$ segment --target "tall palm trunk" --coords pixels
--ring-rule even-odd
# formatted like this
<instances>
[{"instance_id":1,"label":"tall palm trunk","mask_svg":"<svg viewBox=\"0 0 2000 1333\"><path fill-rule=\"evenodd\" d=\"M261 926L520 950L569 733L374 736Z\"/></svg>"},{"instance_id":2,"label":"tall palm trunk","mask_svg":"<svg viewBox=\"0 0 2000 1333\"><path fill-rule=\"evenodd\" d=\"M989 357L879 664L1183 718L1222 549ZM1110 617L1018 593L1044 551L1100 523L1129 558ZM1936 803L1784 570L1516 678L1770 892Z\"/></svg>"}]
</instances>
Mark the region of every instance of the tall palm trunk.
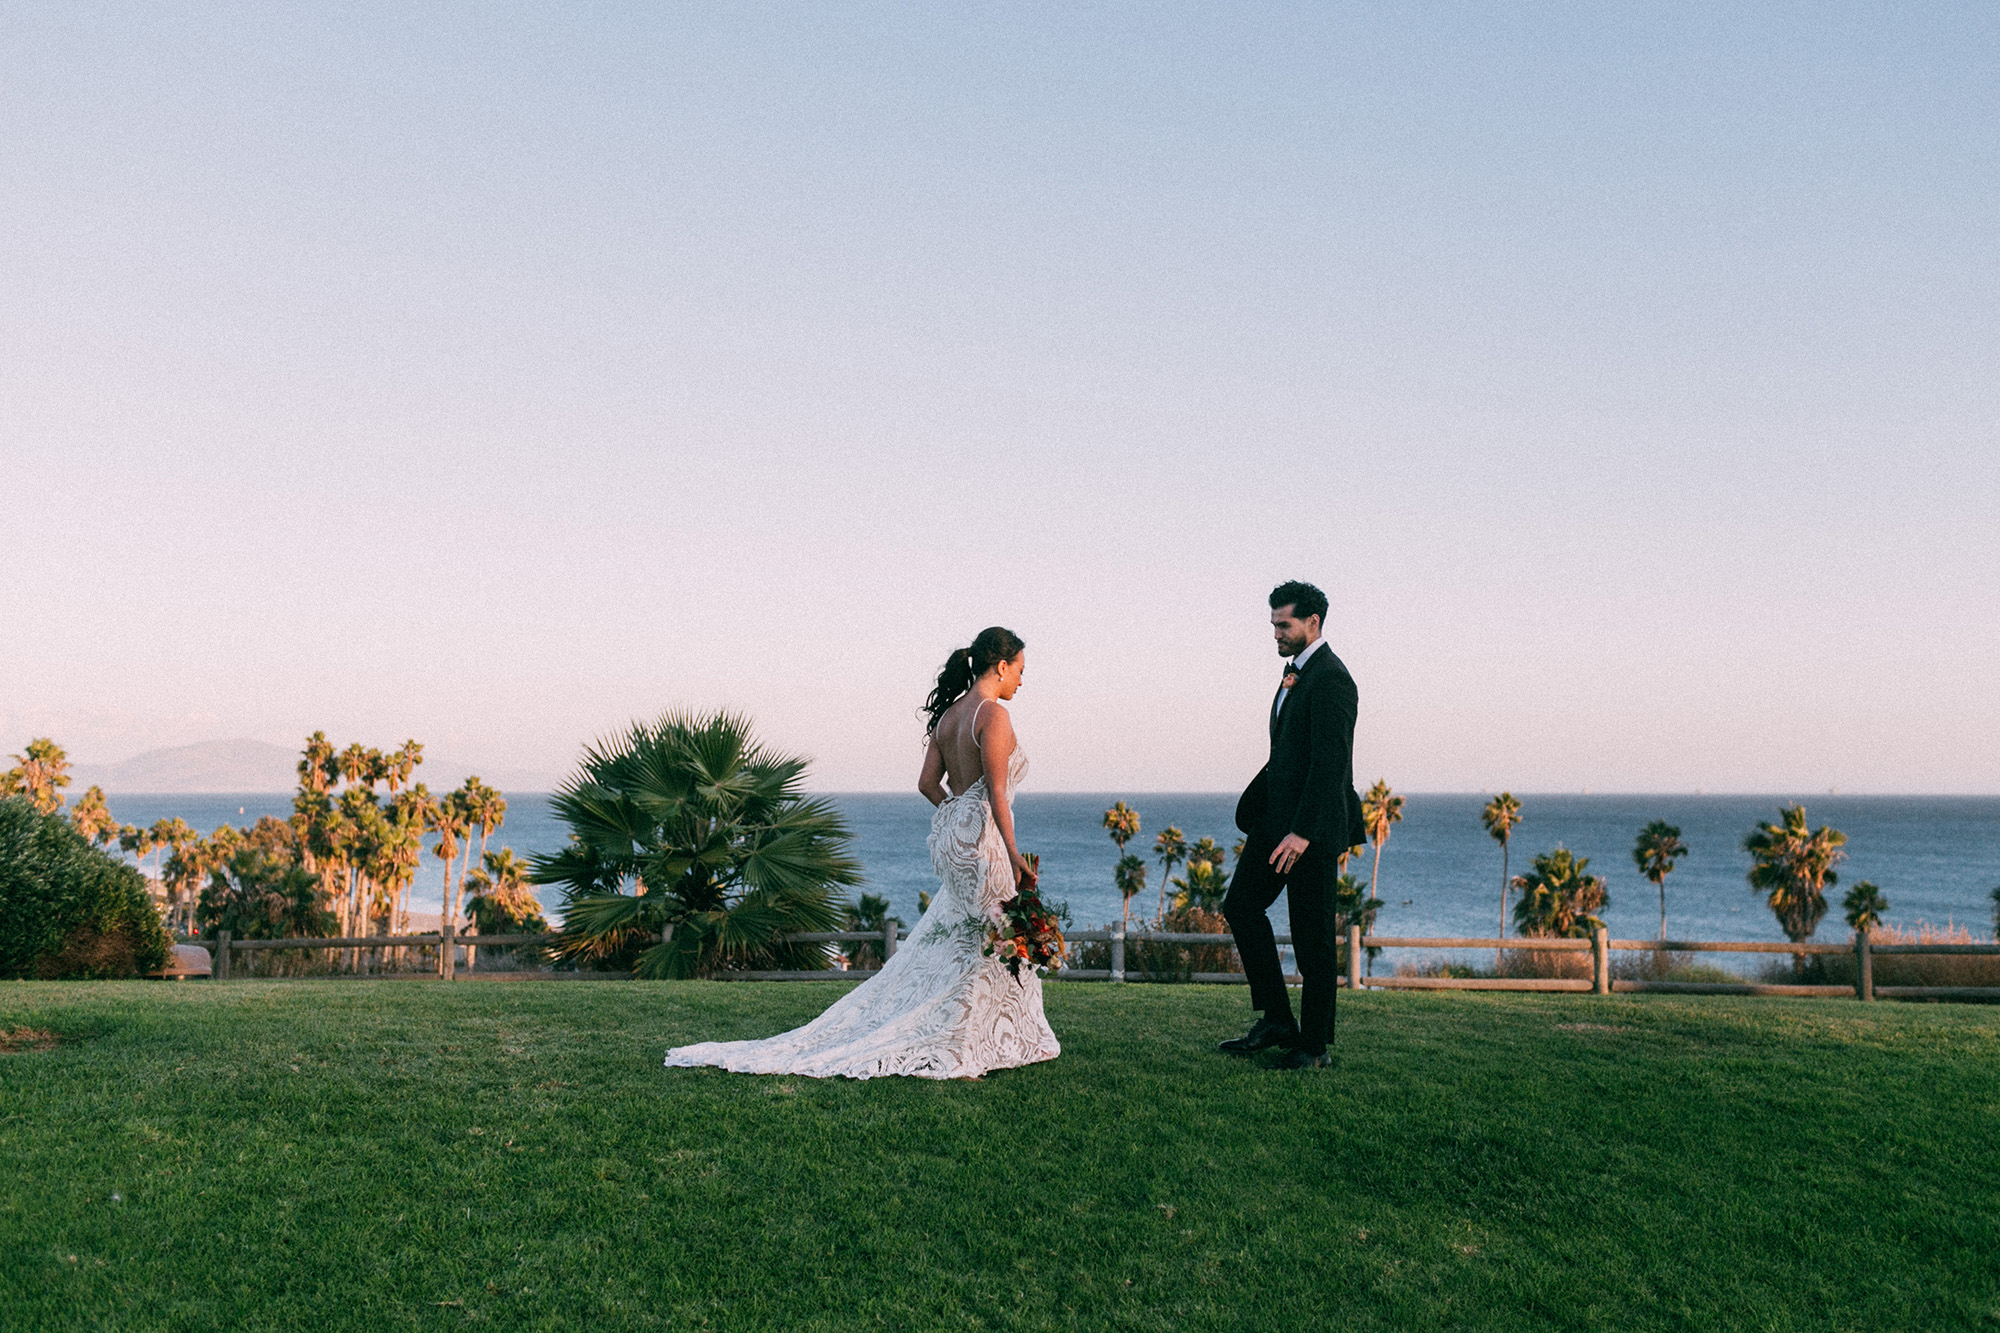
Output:
<instances>
[{"instance_id":1,"label":"tall palm trunk","mask_svg":"<svg viewBox=\"0 0 2000 1333\"><path fill-rule=\"evenodd\" d=\"M1369 894L1371 902L1378 899L1377 886L1379 878L1379 869L1384 839L1377 838L1374 849Z\"/></svg>"},{"instance_id":2,"label":"tall palm trunk","mask_svg":"<svg viewBox=\"0 0 2000 1333\"><path fill-rule=\"evenodd\" d=\"M455 975L456 948L453 928L455 924L457 899L453 883L453 860L469 859L472 847L468 839L462 850L454 848L454 854L444 857L444 879L441 904L439 957L440 973L447 980Z\"/></svg>"},{"instance_id":3,"label":"tall palm trunk","mask_svg":"<svg viewBox=\"0 0 2000 1333\"><path fill-rule=\"evenodd\" d=\"M1667 919L1666 902L1664 894L1664 876L1654 880L1659 891L1660 905L1660 940L1664 944L1667 934Z\"/></svg>"},{"instance_id":4,"label":"tall palm trunk","mask_svg":"<svg viewBox=\"0 0 2000 1333\"><path fill-rule=\"evenodd\" d=\"M1509 869L1509 843L1503 840L1503 869L1500 898L1498 938L1504 939L1506 935L1507 915L1507 895L1510 882ZM1496 950L1496 971L1503 965L1504 950Z\"/></svg>"}]
</instances>

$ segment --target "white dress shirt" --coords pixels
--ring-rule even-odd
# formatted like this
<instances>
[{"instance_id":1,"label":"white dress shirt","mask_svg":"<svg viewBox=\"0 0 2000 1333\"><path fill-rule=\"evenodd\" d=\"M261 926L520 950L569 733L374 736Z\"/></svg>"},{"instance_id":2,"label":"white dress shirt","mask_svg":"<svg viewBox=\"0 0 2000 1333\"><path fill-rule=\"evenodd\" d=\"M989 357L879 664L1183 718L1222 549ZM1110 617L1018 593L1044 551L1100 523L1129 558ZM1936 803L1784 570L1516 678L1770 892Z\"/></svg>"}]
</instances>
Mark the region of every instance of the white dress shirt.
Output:
<instances>
[{"instance_id":1,"label":"white dress shirt","mask_svg":"<svg viewBox=\"0 0 2000 1333\"><path fill-rule=\"evenodd\" d=\"M1291 670L1294 674L1301 669L1306 660L1324 644L1323 636L1312 641L1292 659ZM1281 713L1283 705L1289 693L1289 688L1281 686L1274 708L1274 715Z\"/></svg>"}]
</instances>

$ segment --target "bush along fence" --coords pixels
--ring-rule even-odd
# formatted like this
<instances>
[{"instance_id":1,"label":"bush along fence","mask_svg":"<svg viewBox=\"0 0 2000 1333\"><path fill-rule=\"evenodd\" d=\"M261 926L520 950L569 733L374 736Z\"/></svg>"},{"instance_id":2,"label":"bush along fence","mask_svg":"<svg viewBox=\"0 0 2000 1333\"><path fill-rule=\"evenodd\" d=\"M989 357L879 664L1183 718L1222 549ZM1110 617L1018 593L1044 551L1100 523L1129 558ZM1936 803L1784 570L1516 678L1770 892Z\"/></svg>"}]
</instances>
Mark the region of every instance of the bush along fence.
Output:
<instances>
[{"instance_id":1,"label":"bush along fence","mask_svg":"<svg viewBox=\"0 0 2000 1333\"><path fill-rule=\"evenodd\" d=\"M1601 926L1589 938L1497 938L1365 936L1357 924L1349 927L1342 942L1340 984L1351 989L1499 990L1608 994L1634 992L1914 999L2000 1001L2000 985L1876 984L1876 960L1982 960L1978 971L2000 981L2000 943L1875 943L1864 932L1851 945L1700 941L1613 940ZM428 952L432 965L423 970L448 979L456 974L456 955L464 949L468 974L486 977L606 978L625 974L479 968L480 950L520 950L538 957L551 940L549 935L459 935L447 942L440 934L343 938L233 939L224 931L214 940L191 941L213 949L213 978L230 980L238 952L415 950ZM1193 971L1189 960L1210 961L1235 942L1230 934L1130 931L1117 921L1106 930L1076 931L1067 936L1077 953L1102 953L1106 968L1066 967L1052 975L1062 981L1244 983L1241 971ZM1621 951L1655 956L1712 953L1784 955L1821 964L1819 972L1852 977L1839 982L1700 981L1613 977L1612 953ZM1578 975L1367 975L1364 960L1381 950L1493 950L1501 959L1528 954L1557 955L1533 971L1574 972ZM877 945L886 961L909 932L891 920L880 930L796 933L786 938L792 943ZM742 981L842 980L872 977L878 969L723 972L716 979ZM1135 945L1141 956L1139 966L1127 968ZM1291 945L1291 936L1278 935L1279 946Z\"/></svg>"}]
</instances>

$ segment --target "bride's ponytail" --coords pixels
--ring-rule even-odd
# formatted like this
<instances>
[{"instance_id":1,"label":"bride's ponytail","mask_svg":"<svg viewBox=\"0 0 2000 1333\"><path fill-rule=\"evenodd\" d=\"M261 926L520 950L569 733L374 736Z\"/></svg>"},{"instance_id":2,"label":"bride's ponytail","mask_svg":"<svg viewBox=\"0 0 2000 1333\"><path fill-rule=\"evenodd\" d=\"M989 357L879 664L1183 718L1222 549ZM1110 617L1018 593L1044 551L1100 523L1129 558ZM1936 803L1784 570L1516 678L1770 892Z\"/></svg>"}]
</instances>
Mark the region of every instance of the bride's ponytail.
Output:
<instances>
[{"instance_id":1,"label":"bride's ponytail","mask_svg":"<svg viewBox=\"0 0 2000 1333\"><path fill-rule=\"evenodd\" d=\"M1026 645L1012 631L996 626L982 630L969 647L954 650L947 658L922 711L927 715L927 734L934 734L939 721L950 706L969 691L980 676L1000 662L1014 660Z\"/></svg>"}]
</instances>

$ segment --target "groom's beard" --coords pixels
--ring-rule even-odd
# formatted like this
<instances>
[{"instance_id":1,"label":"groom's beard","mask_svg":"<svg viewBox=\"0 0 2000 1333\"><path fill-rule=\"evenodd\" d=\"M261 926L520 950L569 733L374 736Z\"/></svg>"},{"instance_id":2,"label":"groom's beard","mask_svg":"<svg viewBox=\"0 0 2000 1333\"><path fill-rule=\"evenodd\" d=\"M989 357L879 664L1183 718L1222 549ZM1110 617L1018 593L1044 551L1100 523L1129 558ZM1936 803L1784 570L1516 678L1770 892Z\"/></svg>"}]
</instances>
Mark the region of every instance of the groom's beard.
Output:
<instances>
[{"instance_id":1,"label":"groom's beard","mask_svg":"<svg viewBox=\"0 0 2000 1333\"><path fill-rule=\"evenodd\" d=\"M1303 637L1295 640L1280 640L1277 645L1280 657L1295 657L1307 647L1309 641Z\"/></svg>"}]
</instances>

